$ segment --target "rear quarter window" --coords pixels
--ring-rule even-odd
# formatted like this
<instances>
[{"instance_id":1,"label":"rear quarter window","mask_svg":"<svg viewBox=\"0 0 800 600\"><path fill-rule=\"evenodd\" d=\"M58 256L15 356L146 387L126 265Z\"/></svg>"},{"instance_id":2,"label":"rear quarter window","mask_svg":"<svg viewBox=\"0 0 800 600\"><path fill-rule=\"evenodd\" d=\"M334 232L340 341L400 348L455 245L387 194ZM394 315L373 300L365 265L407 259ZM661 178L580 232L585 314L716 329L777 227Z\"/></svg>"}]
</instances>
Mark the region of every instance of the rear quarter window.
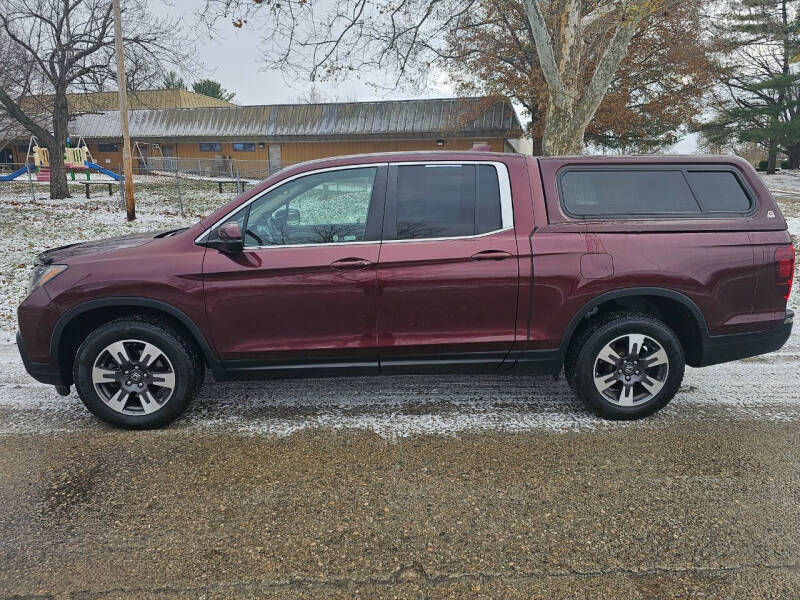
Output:
<instances>
[{"instance_id":1,"label":"rear quarter window","mask_svg":"<svg viewBox=\"0 0 800 600\"><path fill-rule=\"evenodd\" d=\"M750 198L743 188L735 174L729 171L687 171L686 175L693 191L704 211L709 212L746 212L750 210L752 204Z\"/></svg>"},{"instance_id":2,"label":"rear quarter window","mask_svg":"<svg viewBox=\"0 0 800 600\"><path fill-rule=\"evenodd\" d=\"M726 169L694 169L678 166L674 168L617 168L609 167L587 168L567 168L558 175L558 185L561 202L567 213L577 217L610 216L627 218L682 216L702 216L706 213L742 213L750 211L753 204L750 195L733 172Z\"/></svg>"}]
</instances>

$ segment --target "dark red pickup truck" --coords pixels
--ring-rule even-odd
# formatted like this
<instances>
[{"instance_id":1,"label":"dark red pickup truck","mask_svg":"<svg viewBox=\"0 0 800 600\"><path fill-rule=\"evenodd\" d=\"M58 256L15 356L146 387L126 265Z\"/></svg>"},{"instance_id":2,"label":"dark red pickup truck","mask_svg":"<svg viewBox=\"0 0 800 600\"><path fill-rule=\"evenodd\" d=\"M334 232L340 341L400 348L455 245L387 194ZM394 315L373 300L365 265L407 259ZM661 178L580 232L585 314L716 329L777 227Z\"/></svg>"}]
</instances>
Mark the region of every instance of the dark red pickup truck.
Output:
<instances>
[{"instance_id":1,"label":"dark red pickup truck","mask_svg":"<svg viewBox=\"0 0 800 600\"><path fill-rule=\"evenodd\" d=\"M750 165L733 157L540 158L479 152L428 152L345 157L306 163L278 173L189 229L112 239L49 250L36 259L29 297L19 306L19 347L28 372L66 394L73 382L87 407L102 420L127 428L144 428L168 424L188 406L209 367L217 380L232 379L451 372L512 374L564 372L572 389L594 411L611 418L638 418L662 408L677 393L686 364L699 367L780 349L790 335L794 315L786 307L794 272L794 251L785 221L771 195Z\"/></svg>"}]
</instances>

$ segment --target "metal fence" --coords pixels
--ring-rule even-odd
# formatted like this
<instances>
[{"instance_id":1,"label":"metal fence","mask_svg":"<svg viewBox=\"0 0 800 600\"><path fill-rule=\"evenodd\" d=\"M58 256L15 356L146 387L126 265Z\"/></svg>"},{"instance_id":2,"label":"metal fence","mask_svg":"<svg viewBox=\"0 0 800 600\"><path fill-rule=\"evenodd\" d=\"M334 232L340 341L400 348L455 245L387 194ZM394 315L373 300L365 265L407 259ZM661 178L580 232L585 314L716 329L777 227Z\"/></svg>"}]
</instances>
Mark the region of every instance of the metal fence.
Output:
<instances>
[{"instance_id":1,"label":"metal fence","mask_svg":"<svg viewBox=\"0 0 800 600\"><path fill-rule=\"evenodd\" d=\"M224 178L234 179L238 175L241 179L256 180L262 180L295 163L277 162L267 162L263 160L246 160L218 158L138 157L138 168L148 174L153 173L176 172L203 177Z\"/></svg>"},{"instance_id":2,"label":"metal fence","mask_svg":"<svg viewBox=\"0 0 800 600\"><path fill-rule=\"evenodd\" d=\"M134 157L134 173L150 175L172 175L176 172L181 176L189 176L218 179L225 179L234 180L238 177L243 180L258 181L262 180L297 162L282 162L258 160L246 160L219 158L139 157ZM12 172L24 166L23 164L9 163L0 163L0 175ZM121 173L122 165L105 162L101 166L115 172Z\"/></svg>"},{"instance_id":3,"label":"metal fence","mask_svg":"<svg viewBox=\"0 0 800 600\"><path fill-rule=\"evenodd\" d=\"M144 200L146 209L171 210L182 215L190 216L205 215L223 205L233 197L252 187L262 180L295 163L265 165L263 161L216 159L191 159L164 157L139 157L133 161L134 186L137 191L137 206ZM103 162L99 165L112 174L98 173L95 169L85 173L66 174L73 198L83 196L94 201L110 200L124 210L125 187L123 182L114 178L122 173L122 165ZM22 173L13 180L13 184L24 184L25 194L30 194L32 201L45 196L47 185L44 181L37 181L37 172ZM0 165L0 177L7 176L26 165L5 163ZM21 191L18 187L4 188L0 182L0 196L7 189L13 189L15 194Z\"/></svg>"}]
</instances>

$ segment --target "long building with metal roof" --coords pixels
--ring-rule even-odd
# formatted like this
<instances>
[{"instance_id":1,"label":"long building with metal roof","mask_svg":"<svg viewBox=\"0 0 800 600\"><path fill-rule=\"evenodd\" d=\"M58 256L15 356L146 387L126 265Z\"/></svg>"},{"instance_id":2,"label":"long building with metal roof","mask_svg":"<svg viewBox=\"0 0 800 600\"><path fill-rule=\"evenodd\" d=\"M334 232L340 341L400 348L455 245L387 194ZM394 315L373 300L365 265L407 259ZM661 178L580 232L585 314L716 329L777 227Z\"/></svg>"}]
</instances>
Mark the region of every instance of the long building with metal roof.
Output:
<instances>
[{"instance_id":1,"label":"long building with metal roof","mask_svg":"<svg viewBox=\"0 0 800 600\"><path fill-rule=\"evenodd\" d=\"M345 154L438 149L465 149L484 144L496 151L515 151L510 142L522 136L522 126L510 102L488 98L448 98L439 99L311 104L165 108L132 110L129 114L131 138L136 144L136 156L142 163L164 160L167 167L180 165L182 161L197 161L200 168L205 163L241 161L242 170L272 170L301 161ZM121 161L120 117L117 111L100 110L80 114L70 121L69 130L72 140L83 138L95 160L115 168Z\"/></svg>"}]
</instances>

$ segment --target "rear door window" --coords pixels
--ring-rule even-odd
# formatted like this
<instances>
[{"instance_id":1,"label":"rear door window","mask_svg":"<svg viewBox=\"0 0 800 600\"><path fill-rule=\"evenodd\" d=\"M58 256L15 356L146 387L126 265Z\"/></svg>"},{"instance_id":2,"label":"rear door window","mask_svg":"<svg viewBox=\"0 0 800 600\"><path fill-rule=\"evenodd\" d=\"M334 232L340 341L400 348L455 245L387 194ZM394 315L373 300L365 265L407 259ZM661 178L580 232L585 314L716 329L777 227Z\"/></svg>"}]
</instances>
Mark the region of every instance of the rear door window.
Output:
<instances>
[{"instance_id":1,"label":"rear door window","mask_svg":"<svg viewBox=\"0 0 800 600\"><path fill-rule=\"evenodd\" d=\"M704 211L709 212L747 212L751 207L751 202L749 196L742 187L737 177L731 171L687 171L686 175L693 191Z\"/></svg>"},{"instance_id":2,"label":"rear door window","mask_svg":"<svg viewBox=\"0 0 800 600\"><path fill-rule=\"evenodd\" d=\"M503 229L500 192L497 171L493 165L479 164L425 164L421 165L397 165L394 192L394 210L387 214L388 225L384 233L386 239L409 240L472 236Z\"/></svg>"},{"instance_id":3,"label":"rear door window","mask_svg":"<svg viewBox=\"0 0 800 600\"><path fill-rule=\"evenodd\" d=\"M640 215L663 215L697 213L701 210L691 191L681 170L669 170L575 169L563 173L560 178L561 193L563 204L570 214L581 216Z\"/></svg>"}]
</instances>

